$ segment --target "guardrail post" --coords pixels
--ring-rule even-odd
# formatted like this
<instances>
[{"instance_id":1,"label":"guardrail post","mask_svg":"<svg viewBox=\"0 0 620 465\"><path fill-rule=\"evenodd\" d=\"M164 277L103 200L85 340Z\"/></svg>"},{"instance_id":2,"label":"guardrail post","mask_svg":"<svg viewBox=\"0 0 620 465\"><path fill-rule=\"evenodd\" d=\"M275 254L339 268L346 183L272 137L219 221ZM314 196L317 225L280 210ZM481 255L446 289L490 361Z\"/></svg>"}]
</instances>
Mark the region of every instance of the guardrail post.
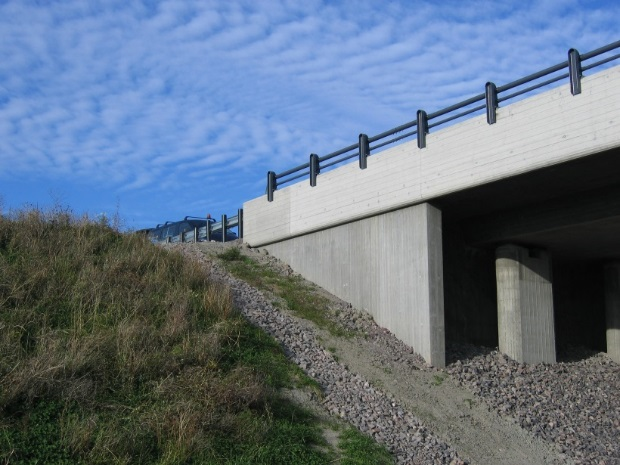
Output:
<instances>
[{"instance_id":1,"label":"guardrail post","mask_svg":"<svg viewBox=\"0 0 620 465\"><path fill-rule=\"evenodd\" d=\"M271 202L273 201L273 193L276 189L277 188L276 179L276 173L272 171L268 171L267 176L267 191L268 201Z\"/></svg>"},{"instance_id":2,"label":"guardrail post","mask_svg":"<svg viewBox=\"0 0 620 465\"><path fill-rule=\"evenodd\" d=\"M316 182L317 176L320 172L319 160L319 156L316 154L312 154L311 153L309 162L310 174L310 186L312 187L316 186Z\"/></svg>"},{"instance_id":3,"label":"guardrail post","mask_svg":"<svg viewBox=\"0 0 620 465\"><path fill-rule=\"evenodd\" d=\"M368 136L365 134L360 134L358 139L359 155L359 165L360 169L367 169L367 157L369 156L370 150Z\"/></svg>"},{"instance_id":4,"label":"guardrail post","mask_svg":"<svg viewBox=\"0 0 620 465\"><path fill-rule=\"evenodd\" d=\"M487 117L487 121L489 125L496 123L496 110L498 107L498 103L497 88L495 84L491 82L487 82L485 86L486 111Z\"/></svg>"},{"instance_id":5,"label":"guardrail post","mask_svg":"<svg viewBox=\"0 0 620 465\"><path fill-rule=\"evenodd\" d=\"M182 230L180 233L180 242L183 243L185 242L185 234Z\"/></svg>"},{"instance_id":6,"label":"guardrail post","mask_svg":"<svg viewBox=\"0 0 620 465\"><path fill-rule=\"evenodd\" d=\"M209 242L211 241L211 222L209 221L210 217L211 216L207 217L206 232L206 241Z\"/></svg>"},{"instance_id":7,"label":"guardrail post","mask_svg":"<svg viewBox=\"0 0 620 465\"><path fill-rule=\"evenodd\" d=\"M227 215L223 214L221 219L222 229L222 242L226 242L227 222Z\"/></svg>"},{"instance_id":8,"label":"guardrail post","mask_svg":"<svg viewBox=\"0 0 620 465\"><path fill-rule=\"evenodd\" d=\"M241 208L242 209L238 209L237 217L238 219L238 236L241 240L243 237L243 209Z\"/></svg>"},{"instance_id":9,"label":"guardrail post","mask_svg":"<svg viewBox=\"0 0 620 465\"><path fill-rule=\"evenodd\" d=\"M194 241L192 242L197 243L198 241L198 229L196 226L194 229Z\"/></svg>"},{"instance_id":10,"label":"guardrail post","mask_svg":"<svg viewBox=\"0 0 620 465\"><path fill-rule=\"evenodd\" d=\"M428 124L428 118L427 113L423 110L418 110L417 115L417 142L418 148L422 149L426 147L426 135L429 131Z\"/></svg>"},{"instance_id":11,"label":"guardrail post","mask_svg":"<svg viewBox=\"0 0 620 465\"><path fill-rule=\"evenodd\" d=\"M572 95L576 95L581 93L581 79L582 75L581 58L579 52L575 49L570 49L568 52L568 57L569 71L571 90Z\"/></svg>"}]
</instances>

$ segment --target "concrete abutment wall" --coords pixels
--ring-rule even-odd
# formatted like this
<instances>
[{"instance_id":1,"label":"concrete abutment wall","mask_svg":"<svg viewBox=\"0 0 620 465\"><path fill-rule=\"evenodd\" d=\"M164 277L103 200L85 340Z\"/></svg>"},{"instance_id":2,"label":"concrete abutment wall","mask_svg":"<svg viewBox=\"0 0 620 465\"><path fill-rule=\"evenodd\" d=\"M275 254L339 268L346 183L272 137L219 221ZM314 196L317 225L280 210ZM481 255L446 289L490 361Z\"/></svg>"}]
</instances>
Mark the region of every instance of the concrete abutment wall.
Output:
<instances>
[{"instance_id":1,"label":"concrete abutment wall","mask_svg":"<svg viewBox=\"0 0 620 465\"><path fill-rule=\"evenodd\" d=\"M421 204L264 246L270 253L288 263L293 269L330 292L355 306L370 313L378 324L392 331L396 336L423 356L430 364L440 367L445 366L445 347L442 239L441 212L429 204Z\"/></svg>"},{"instance_id":2,"label":"concrete abutment wall","mask_svg":"<svg viewBox=\"0 0 620 465\"><path fill-rule=\"evenodd\" d=\"M469 245L464 241L462 231L458 228L444 223L443 234L444 280L444 297L446 340L464 343L470 343L481 346L498 347L496 282L495 265L495 251Z\"/></svg>"},{"instance_id":3,"label":"concrete abutment wall","mask_svg":"<svg viewBox=\"0 0 620 465\"><path fill-rule=\"evenodd\" d=\"M527 363L555 363L557 347L583 346L596 350L606 350L615 361L619 359L620 310L620 262L605 267L601 262L554 260L545 250L515 245L501 247L496 251L470 246L462 241L459 230L449 227L444 231L441 211L428 203L414 206L263 246L273 255L289 264L295 271L363 311L369 312L378 324L388 329L419 353L433 366L445 365L445 339L495 347L515 359ZM605 331L605 311L607 307L607 339Z\"/></svg>"},{"instance_id":4,"label":"concrete abutment wall","mask_svg":"<svg viewBox=\"0 0 620 465\"><path fill-rule=\"evenodd\" d=\"M606 351L605 330L605 289L604 262L552 258L554 313L556 341L556 346L559 353L570 347L581 346L598 351Z\"/></svg>"}]
</instances>

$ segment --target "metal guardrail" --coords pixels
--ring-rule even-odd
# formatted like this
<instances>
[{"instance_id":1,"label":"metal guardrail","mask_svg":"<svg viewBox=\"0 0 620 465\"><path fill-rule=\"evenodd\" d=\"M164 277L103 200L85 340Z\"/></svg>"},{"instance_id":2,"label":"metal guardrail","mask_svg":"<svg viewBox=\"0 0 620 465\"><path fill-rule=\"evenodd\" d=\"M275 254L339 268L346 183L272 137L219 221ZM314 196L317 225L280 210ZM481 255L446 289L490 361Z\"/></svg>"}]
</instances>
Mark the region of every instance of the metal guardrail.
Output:
<instances>
[{"instance_id":1,"label":"metal guardrail","mask_svg":"<svg viewBox=\"0 0 620 465\"><path fill-rule=\"evenodd\" d=\"M271 170L267 174L267 187L266 191L269 202L273 201L274 192L279 187L295 180L309 176L311 187L316 186L317 178L321 171L358 157L360 169L366 169L368 156L375 150L416 135L419 150L426 147L426 135L433 128L486 111L487 123L493 125L496 121L496 111L501 103L568 78L572 95L581 94L581 79L584 72L620 58L620 53L611 54L609 53L620 48L620 40L581 55L576 49L568 50L568 60L502 86L497 86L491 82L486 83L485 92L438 111L428 114L423 110L417 110L417 119L371 137L360 133L357 143L323 156L311 153L309 162L277 174ZM609 54L598 61L585 65L583 62L605 54Z\"/></svg>"},{"instance_id":2,"label":"metal guardrail","mask_svg":"<svg viewBox=\"0 0 620 465\"><path fill-rule=\"evenodd\" d=\"M212 234L216 232L222 232L222 242L226 242L226 233L229 229L237 227L238 232L237 236L241 239L243 238L243 209L239 209L236 215L229 217L226 214L222 215L221 220L213 223L208 222L206 226L194 229L190 231L180 233L179 235L166 237L165 243L174 243L211 241ZM187 217L184 219L191 218L193 217Z\"/></svg>"}]
</instances>

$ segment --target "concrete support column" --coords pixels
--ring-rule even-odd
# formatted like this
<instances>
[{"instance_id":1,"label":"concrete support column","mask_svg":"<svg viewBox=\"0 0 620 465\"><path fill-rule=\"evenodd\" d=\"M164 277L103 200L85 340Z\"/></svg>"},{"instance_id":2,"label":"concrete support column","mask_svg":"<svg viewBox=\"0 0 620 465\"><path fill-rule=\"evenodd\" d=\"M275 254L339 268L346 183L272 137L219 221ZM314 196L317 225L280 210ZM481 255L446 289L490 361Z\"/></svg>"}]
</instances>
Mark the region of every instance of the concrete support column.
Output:
<instances>
[{"instance_id":1,"label":"concrete support column","mask_svg":"<svg viewBox=\"0 0 620 465\"><path fill-rule=\"evenodd\" d=\"M533 250L514 245L505 245L496 249L496 263L498 314L499 350L519 362L530 363L555 363L556 359L551 270L551 262L549 254L545 251Z\"/></svg>"},{"instance_id":2,"label":"concrete support column","mask_svg":"<svg viewBox=\"0 0 620 465\"><path fill-rule=\"evenodd\" d=\"M605 267L605 296L606 318L606 329L607 353L614 361L620 363L620 262L609 264Z\"/></svg>"}]
</instances>

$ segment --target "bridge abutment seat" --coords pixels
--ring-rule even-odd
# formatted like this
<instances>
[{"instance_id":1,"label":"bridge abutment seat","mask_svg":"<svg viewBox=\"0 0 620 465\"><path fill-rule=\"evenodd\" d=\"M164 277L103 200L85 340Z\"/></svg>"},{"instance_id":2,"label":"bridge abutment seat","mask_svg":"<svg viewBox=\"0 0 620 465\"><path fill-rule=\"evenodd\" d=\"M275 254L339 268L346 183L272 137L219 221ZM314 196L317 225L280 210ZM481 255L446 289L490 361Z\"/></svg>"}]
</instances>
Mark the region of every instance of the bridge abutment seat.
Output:
<instances>
[{"instance_id":1,"label":"bridge abutment seat","mask_svg":"<svg viewBox=\"0 0 620 465\"><path fill-rule=\"evenodd\" d=\"M496 250L496 265L499 350L517 361L525 363L555 363L556 359L551 264L550 255L546 251L530 249L512 244L500 246Z\"/></svg>"},{"instance_id":2,"label":"bridge abutment seat","mask_svg":"<svg viewBox=\"0 0 620 465\"><path fill-rule=\"evenodd\" d=\"M609 263L605 268L605 296L606 318L606 335L607 353L614 361L620 363L620 262Z\"/></svg>"}]
</instances>

